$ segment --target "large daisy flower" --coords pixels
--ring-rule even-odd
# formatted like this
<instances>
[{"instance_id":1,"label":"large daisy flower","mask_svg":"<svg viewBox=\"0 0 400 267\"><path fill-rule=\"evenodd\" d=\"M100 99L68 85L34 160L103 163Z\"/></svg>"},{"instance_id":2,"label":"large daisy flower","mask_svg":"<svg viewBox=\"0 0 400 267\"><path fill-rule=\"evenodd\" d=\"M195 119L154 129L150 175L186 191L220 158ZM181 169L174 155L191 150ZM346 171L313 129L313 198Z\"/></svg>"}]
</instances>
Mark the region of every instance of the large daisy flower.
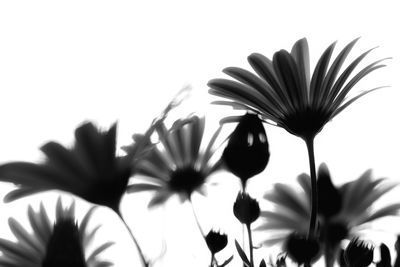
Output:
<instances>
[{"instance_id":1,"label":"large daisy flower","mask_svg":"<svg viewBox=\"0 0 400 267\"><path fill-rule=\"evenodd\" d=\"M318 238L324 248L324 253L336 253L342 239L350 239L358 232L365 229L368 224L373 221L384 217L398 214L400 210L400 204L396 203L378 208L374 208L374 204L378 200L386 193L393 189L394 185L383 178L373 179L371 170L366 171L357 179L337 187L332 183L329 171L325 164L321 164L318 173L318 187L320 195L318 209ZM305 235L307 232L310 215L311 197L311 187L308 175L303 174L298 177L298 183L301 188L294 188L290 186L282 184L276 184L272 190L265 194L264 198L273 203L275 207L272 211L261 211L261 217L264 221L257 229L271 234L264 243L270 245L281 243L287 239L290 234L294 232Z\"/></svg>"},{"instance_id":2,"label":"large daisy flower","mask_svg":"<svg viewBox=\"0 0 400 267\"><path fill-rule=\"evenodd\" d=\"M115 123L108 131L102 131L95 127L92 123L88 122L77 128L75 132L75 145L71 148L67 148L60 144L55 142L49 142L40 148L47 158L43 163L15 162L7 163L0 166L0 180L15 183L19 188L7 194L5 198L6 202L14 200L35 193L48 190L59 190L71 193L93 203L109 207L119 214L119 206L121 198L125 191L131 172L130 163L126 158L116 156L116 127Z\"/></svg>"},{"instance_id":3,"label":"large daisy flower","mask_svg":"<svg viewBox=\"0 0 400 267\"><path fill-rule=\"evenodd\" d=\"M290 52L282 50L275 53L272 60L258 53L251 54L247 59L258 76L242 68L230 67L222 71L236 80L220 79L213 79L208 84L211 88L209 93L231 100L229 101L217 101L218 104L229 105L236 108L258 112L266 121L272 122L291 133L304 139L313 138L323 127L327 122L337 115L357 99L373 90L364 91L350 99L346 98L351 89L362 79L371 72L384 66L379 59L365 67L357 73L353 74L356 67L372 49L365 52L358 57L339 75L340 70L346 58L358 39L351 42L340 52L333 62L329 64L336 43L331 44L321 56L311 77L310 68L309 50L307 40L304 38L297 41Z\"/></svg>"},{"instance_id":4,"label":"large daisy flower","mask_svg":"<svg viewBox=\"0 0 400 267\"><path fill-rule=\"evenodd\" d=\"M170 197L175 194L179 195L182 201L190 198L191 194L195 191L204 193L202 187L208 177L220 167L221 163L220 159L212 161L212 157L215 151L214 144L221 129L220 127L214 134L204 150L201 149L201 145L205 127L205 117L192 116L185 119L180 119L175 122L169 130L164 124L159 125L157 131L159 136L160 144L147 153L145 157L141 158L136 167L136 174L146 175L145 182L137 183L128 186L127 192L132 192L155 191L154 196L150 202L149 207L155 206L164 202Z\"/></svg>"},{"instance_id":5,"label":"large daisy flower","mask_svg":"<svg viewBox=\"0 0 400 267\"><path fill-rule=\"evenodd\" d=\"M56 212L56 218L54 224L52 224L42 203L38 212L34 211L30 205L28 211L29 222L32 229L32 234L13 218L9 218L9 227L18 241L14 242L4 239L0 239L0 250L2 254L0 257L0 266L19 267L27 266L32 267L103 267L112 266L112 263L99 259L98 256L114 243L107 242L88 253L86 248L91 242L99 226L90 231L87 231L88 222L95 208L90 209L79 224L76 221L74 215L74 202L69 208L63 208L60 198L57 203Z\"/></svg>"}]
</instances>

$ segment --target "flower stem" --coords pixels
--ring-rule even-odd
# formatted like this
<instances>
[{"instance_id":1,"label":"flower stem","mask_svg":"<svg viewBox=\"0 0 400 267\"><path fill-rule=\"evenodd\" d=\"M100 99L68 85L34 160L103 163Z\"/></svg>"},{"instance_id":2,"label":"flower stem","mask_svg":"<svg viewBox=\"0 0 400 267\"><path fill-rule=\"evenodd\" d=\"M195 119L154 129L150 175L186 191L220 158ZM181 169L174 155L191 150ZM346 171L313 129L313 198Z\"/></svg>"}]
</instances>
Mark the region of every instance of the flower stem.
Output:
<instances>
[{"instance_id":1,"label":"flower stem","mask_svg":"<svg viewBox=\"0 0 400 267\"><path fill-rule=\"evenodd\" d=\"M213 267L214 263L214 255L212 252L211 256L210 267Z\"/></svg>"},{"instance_id":2,"label":"flower stem","mask_svg":"<svg viewBox=\"0 0 400 267\"><path fill-rule=\"evenodd\" d=\"M141 258L142 266L146 267L150 265L149 264L146 260L143 253L142 249L141 249L137 240L134 236L130 228L127 224L122 215L120 212L117 212L118 215L128 231L130 235L130 236L134 243L139 254L140 260Z\"/></svg>"},{"instance_id":3,"label":"flower stem","mask_svg":"<svg viewBox=\"0 0 400 267\"><path fill-rule=\"evenodd\" d=\"M314 137L313 137L305 139L305 140L308 152L309 160L310 171L311 183L311 214L309 227L308 238L314 236L315 232L317 215L318 203L317 181L316 172L315 162L314 147Z\"/></svg>"},{"instance_id":4,"label":"flower stem","mask_svg":"<svg viewBox=\"0 0 400 267\"><path fill-rule=\"evenodd\" d=\"M248 234L249 244L250 257L250 261L251 267L254 267L253 252L253 248L252 235L251 228L250 224L246 224Z\"/></svg>"}]
</instances>

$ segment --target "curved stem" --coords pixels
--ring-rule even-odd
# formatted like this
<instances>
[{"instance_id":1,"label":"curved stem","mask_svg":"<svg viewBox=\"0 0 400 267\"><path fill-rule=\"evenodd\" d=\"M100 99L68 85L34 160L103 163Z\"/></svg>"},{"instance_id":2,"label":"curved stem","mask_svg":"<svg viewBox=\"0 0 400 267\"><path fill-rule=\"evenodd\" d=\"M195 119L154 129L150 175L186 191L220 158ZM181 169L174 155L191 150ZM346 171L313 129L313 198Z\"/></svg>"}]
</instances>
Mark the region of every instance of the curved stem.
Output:
<instances>
[{"instance_id":1,"label":"curved stem","mask_svg":"<svg viewBox=\"0 0 400 267\"><path fill-rule=\"evenodd\" d=\"M250 261L251 267L254 267L253 252L253 248L252 235L251 228L250 224L246 224L248 234L249 244L250 257Z\"/></svg>"},{"instance_id":2,"label":"curved stem","mask_svg":"<svg viewBox=\"0 0 400 267\"><path fill-rule=\"evenodd\" d=\"M310 138L305 139L305 140L307 147L309 159L310 172L311 184L311 214L309 227L308 238L312 237L315 233L317 215L318 203L317 181L316 174L315 160L314 149L314 137Z\"/></svg>"},{"instance_id":3,"label":"curved stem","mask_svg":"<svg viewBox=\"0 0 400 267\"><path fill-rule=\"evenodd\" d=\"M202 229L196 213L194 207L193 203L191 198L189 198L189 201L191 206L192 212L194 216L197 226L204 240L205 240L206 235L205 234Z\"/></svg>"},{"instance_id":4,"label":"curved stem","mask_svg":"<svg viewBox=\"0 0 400 267\"><path fill-rule=\"evenodd\" d=\"M122 218L122 214L118 211L117 213L119 217L125 226L129 233L131 238L133 241L139 254L142 264L142 265L146 267L149 266L149 265L144 256L142 249L141 249L137 240L134 236L130 228L127 224L123 217Z\"/></svg>"}]
</instances>

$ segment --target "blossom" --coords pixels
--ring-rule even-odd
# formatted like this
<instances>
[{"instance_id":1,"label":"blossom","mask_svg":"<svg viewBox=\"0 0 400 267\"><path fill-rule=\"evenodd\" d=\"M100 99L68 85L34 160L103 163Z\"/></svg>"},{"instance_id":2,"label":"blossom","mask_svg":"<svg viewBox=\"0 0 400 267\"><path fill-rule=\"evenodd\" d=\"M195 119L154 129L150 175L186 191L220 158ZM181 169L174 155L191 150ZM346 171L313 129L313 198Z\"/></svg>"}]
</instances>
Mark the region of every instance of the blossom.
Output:
<instances>
[{"instance_id":1,"label":"blossom","mask_svg":"<svg viewBox=\"0 0 400 267\"><path fill-rule=\"evenodd\" d=\"M212 157L215 151L214 144L221 128L216 131L204 150L200 150L205 127L205 117L192 116L188 118L175 121L171 128L167 129L164 123L160 124L156 131L158 132L160 143L158 146L154 146L147 154L138 161L135 174L145 175L144 182L136 183L129 185L127 191L129 193L151 191L155 193L148 207L156 206L164 202L170 197L175 194L180 196L182 201L189 199L192 193L196 191L203 194L205 193L202 187L209 176L221 167L221 163L220 159L213 161Z\"/></svg>"},{"instance_id":2,"label":"blossom","mask_svg":"<svg viewBox=\"0 0 400 267\"><path fill-rule=\"evenodd\" d=\"M212 254L215 254L225 248L228 242L228 237L226 234L222 234L219 232L212 230L211 229L207 235L206 234L205 240L207 245L209 249Z\"/></svg>"},{"instance_id":3,"label":"blossom","mask_svg":"<svg viewBox=\"0 0 400 267\"><path fill-rule=\"evenodd\" d=\"M233 211L235 216L242 224L249 225L258 219L260 215L260 209L258 201L250 196L248 193L244 192L239 192L237 196L235 203L234 201Z\"/></svg>"},{"instance_id":4,"label":"blossom","mask_svg":"<svg viewBox=\"0 0 400 267\"><path fill-rule=\"evenodd\" d=\"M87 252L87 247L92 241L98 227L91 231L87 231L87 225L93 213L94 208L90 209L79 224L75 220L74 213L75 207L74 202L69 208L63 208L59 197L56 207L56 218L54 224L52 224L42 203L38 212L35 212L31 206L28 207L28 219L33 232L29 233L19 222L12 218L9 219L9 226L17 241L15 242L0 238L0 250L2 254L0 257L0 264L3 266L12 266L51 267L55 266L64 267L87 267L96 266L101 267L112 266L113 264L107 261L100 260L98 256L114 243L107 242L98 247L90 253Z\"/></svg>"},{"instance_id":5,"label":"blossom","mask_svg":"<svg viewBox=\"0 0 400 267\"><path fill-rule=\"evenodd\" d=\"M348 267L365 267L369 266L372 262L373 260L373 255L374 247L364 241L360 240L357 238L353 238L346 248L344 252L344 259Z\"/></svg>"},{"instance_id":6,"label":"blossom","mask_svg":"<svg viewBox=\"0 0 400 267\"><path fill-rule=\"evenodd\" d=\"M335 43L331 44L320 57L312 75L310 73L310 67L309 50L307 40L304 38L297 41L290 52L282 50L275 53L272 60L258 53L251 54L247 59L258 76L247 70L236 67L229 67L222 71L236 80L222 79L212 79L208 84L210 88L209 93L227 99L214 102L218 104L229 105L238 109L251 110L259 114L266 120L274 123L291 133L304 139L314 138L317 133L321 131L325 124L337 115L360 97L376 89L367 90L347 100L347 95L356 84L371 72L384 66L380 60L373 62L362 69L357 73L353 73L356 67L372 49L365 52L352 61L339 75L341 68L346 58L358 39L351 42L340 52L329 66Z\"/></svg>"},{"instance_id":7,"label":"blossom","mask_svg":"<svg viewBox=\"0 0 400 267\"><path fill-rule=\"evenodd\" d=\"M5 198L6 202L39 192L49 190L59 190L71 193L95 204L106 206L119 213L119 206L121 198L125 191L131 172L130 162L124 157L120 157L116 155L116 123L109 130L103 131L99 130L93 123L87 122L80 126L75 131L75 145L69 149L58 143L54 142L48 142L40 148L46 157L45 161L41 163L19 162L12 162L4 164L0 166L0 181L5 181L15 183L19 188L7 194Z\"/></svg>"},{"instance_id":8,"label":"blossom","mask_svg":"<svg viewBox=\"0 0 400 267\"><path fill-rule=\"evenodd\" d=\"M318 213L320 233L319 234L320 241L327 245L338 245L338 241L351 237L355 233L368 223L380 218L388 216L397 215L400 210L400 204L396 203L378 208L374 208L374 204L386 193L394 188L393 184L389 183L386 178L372 179L372 170L367 170L357 179L346 183L340 186L335 186L341 203L340 208L326 216L326 212L319 209ZM271 231L272 236L264 241L267 244L275 244L284 241L291 232L307 233L310 211L311 200L310 202L311 187L308 175L303 174L298 177L298 184L300 185L301 191L290 186L278 183L274 186L273 190L265 194L264 198L275 204L275 209L271 211L262 211L261 216L263 223L256 229L266 231ZM318 173L318 181L330 176L327 166L321 163ZM320 194L323 196L327 193L321 190Z\"/></svg>"}]
</instances>

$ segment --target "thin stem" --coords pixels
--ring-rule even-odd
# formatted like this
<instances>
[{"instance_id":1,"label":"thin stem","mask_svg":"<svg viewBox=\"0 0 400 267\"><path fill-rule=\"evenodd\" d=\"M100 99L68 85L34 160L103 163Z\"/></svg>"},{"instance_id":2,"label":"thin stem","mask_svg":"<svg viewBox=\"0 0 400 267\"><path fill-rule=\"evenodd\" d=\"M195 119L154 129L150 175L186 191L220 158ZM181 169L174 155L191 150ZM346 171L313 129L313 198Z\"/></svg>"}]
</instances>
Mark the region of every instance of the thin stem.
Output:
<instances>
[{"instance_id":1,"label":"thin stem","mask_svg":"<svg viewBox=\"0 0 400 267\"><path fill-rule=\"evenodd\" d=\"M250 261L251 267L254 267L253 252L253 246L252 237L251 226L250 224L246 224L248 235L249 243L250 257Z\"/></svg>"},{"instance_id":2,"label":"thin stem","mask_svg":"<svg viewBox=\"0 0 400 267\"><path fill-rule=\"evenodd\" d=\"M314 137L310 138L305 139L305 140L307 147L308 152L310 169L311 185L311 200L312 204L311 209L311 215L309 227L308 238L314 236L315 232L317 215L318 203L317 181L316 174L315 160L314 149Z\"/></svg>"},{"instance_id":3,"label":"thin stem","mask_svg":"<svg viewBox=\"0 0 400 267\"><path fill-rule=\"evenodd\" d=\"M210 267L213 267L214 261L214 253L212 253L211 256Z\"/></svg>"},{"instance_id":4,"label":"thin stem","mask_svg":"<svg viewBox=\"0 0 400 267\"><path fill-rule=\"evenodd\" d=\"M145 267L149 266L149 265L144 256L142 249L141 249L137 240L134 236L130 228L127 224L123 217L122 218L122 214L118 211L117 213L123 223L128 231L130 235L130 236L134 243L139 254L142 264L142 266L146 266Z\"/></svg>"}]
</instances>

